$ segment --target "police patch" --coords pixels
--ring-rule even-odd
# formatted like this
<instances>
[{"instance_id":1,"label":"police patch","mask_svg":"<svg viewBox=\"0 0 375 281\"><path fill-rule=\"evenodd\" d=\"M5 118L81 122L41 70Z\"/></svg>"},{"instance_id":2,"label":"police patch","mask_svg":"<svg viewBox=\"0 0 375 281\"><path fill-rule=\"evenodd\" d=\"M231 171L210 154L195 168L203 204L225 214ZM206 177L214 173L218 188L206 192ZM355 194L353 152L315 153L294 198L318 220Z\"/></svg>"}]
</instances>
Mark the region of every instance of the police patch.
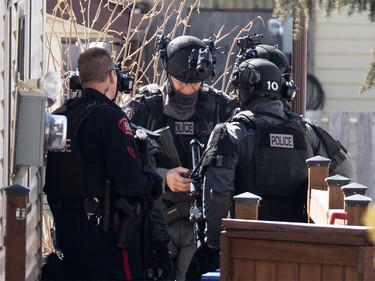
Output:
<instances>
[{"instance_id":1,"label":"police patch","mask_svg":"<svg viewBox=\"0 0 375 281\"><path fill-rule=\"evenodd\" d=\"M133 136L133 132L132 131L129 123L126 117L122 117L118 122L118 126L122 132L123 131L126 135L130 136Z\"/></svg>"},{"instance_id":2,"label":"police patch","mask_svg":"<svg viewBox=\"0 0 375 281\"><path fill-rule=\"evenodd\" d=\"M124 112L127 116L129 120L133 120L131 119L135 116L135 112L134 108L130 107L127 107L123 110Z\"/></svg>"},{"instance_id":3,"label":"police patch","mask_svg":"<svg viewBox=\"0 0 375 281\"><path fill-rule=\"evenodd\" d=\"M194 135L194 122L175 122L175 134L178 135Z\"/></svg>"},{"instance_id":4,"label":"police patch","mask_svg":"<svg viewBox=\"0 0 375 281\"><path fill-rule=\"evenodd\" d=\"M272 134L271 132L270 137L270 145L271 147L286 148L294 148L294 142L293 135L289 134Z\"/></svg>"}]
</instances>

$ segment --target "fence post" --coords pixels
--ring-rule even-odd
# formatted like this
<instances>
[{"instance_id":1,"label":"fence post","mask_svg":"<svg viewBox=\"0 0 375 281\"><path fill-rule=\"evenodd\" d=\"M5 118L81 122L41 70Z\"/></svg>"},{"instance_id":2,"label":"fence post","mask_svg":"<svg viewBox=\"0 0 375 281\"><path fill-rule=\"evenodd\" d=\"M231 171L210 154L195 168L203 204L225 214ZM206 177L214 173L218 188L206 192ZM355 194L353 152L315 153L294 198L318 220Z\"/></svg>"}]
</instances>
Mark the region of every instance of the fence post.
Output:
<instances>
[{"instance_id":1,"label":"fence post","mask_svg":"<svg viewBox=\"0 0 375 281\"><path fill-rule=\"evenodd\" d=\"M308 218L308 222L310 222L310 214L311 194L311 189L327 190L327 185L325 181L329 174L329 167L331 160L327 158L320 156L315 156L306 160L308 168L308 187L307 202Z\"/></svg>"},{"instance_id":2,"label":"fence post","mask_svg":"<svg viewBox=\"0 0 375 281\"><path fill-rule=\"evenodd\" d=\"M371 198L368 197L360 194L355 194L345 198L345 205L346 205L345 209L347 213L347 225L358 225L362 226L364 225L362 219L364 214L367 209L368 205L371 201Z\"/></svg>"},{"instance_id":3,"label":"fence post","mask_svg":"<svg viewBox=\"0 0 375 281\"><path fill-rule=\"evenodd\" d=\"M7 197L6 222L6 235L5 244L6 248L5 259L5 280L25 280L26 262L26 231L27 219L26 221L28 210L27 206L28 200L28 195L31 189L18 184L17 184L4 188Z\"/></svg>"},{"instance_id":4,"label":"fence post","mask_svg":"<svg viewBox=\"0 0 375 281\"><path fill-rule=\"evenodd\" d=\"M352 196L350 195L358 194L365 195L366 191L367 191L368 187L355 182L348 184L341 187L345 195L345 197Z\"/></svg>"},{"instance_id":5,"label":"fence post","mask_svg":"<svg viewBox=\"0 0 375 281\"><path fill-rule=\"evenodd\" d=\"M240 194L233 197L233 198L235 202L235 215L236 219L250 219L257 220L258 218L258 214L259 202L261 199L261 197L256 195L249 192L245 192L245 193Z\"/></svg>"},{"instance_id":6,"label":"fence post","mask_svg":"<svg viewBox=\"0 0 375 281\"><path fill-rule=\"evenodd\" d=\"M328 187L328 209L341 209L343 208L344 200L344 193L341 187L345 185L349 184L350 180L349 178L344 177L340 175L335 175L324 179L327 183Z\"/></svg>"}]
</instances>

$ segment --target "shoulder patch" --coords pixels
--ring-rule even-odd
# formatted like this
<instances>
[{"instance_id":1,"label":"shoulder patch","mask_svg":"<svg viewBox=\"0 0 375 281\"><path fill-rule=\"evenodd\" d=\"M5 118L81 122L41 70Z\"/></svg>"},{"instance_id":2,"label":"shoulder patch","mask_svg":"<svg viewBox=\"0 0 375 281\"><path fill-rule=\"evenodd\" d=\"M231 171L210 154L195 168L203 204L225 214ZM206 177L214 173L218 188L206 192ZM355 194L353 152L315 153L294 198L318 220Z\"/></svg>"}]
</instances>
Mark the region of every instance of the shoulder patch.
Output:
<instances>
[{"instance_id":1,"label":"shoulder patch","mask_svg":"<svg viewBox=\"0 0 375 281\"><path fill-rule=\"evenodd\" d=\"M126 135L131 136L133 136L133 131L132 133L131 127L126 117L122 117L118 122L118 126L122 132Z\"/></svg>"}]
</instances>

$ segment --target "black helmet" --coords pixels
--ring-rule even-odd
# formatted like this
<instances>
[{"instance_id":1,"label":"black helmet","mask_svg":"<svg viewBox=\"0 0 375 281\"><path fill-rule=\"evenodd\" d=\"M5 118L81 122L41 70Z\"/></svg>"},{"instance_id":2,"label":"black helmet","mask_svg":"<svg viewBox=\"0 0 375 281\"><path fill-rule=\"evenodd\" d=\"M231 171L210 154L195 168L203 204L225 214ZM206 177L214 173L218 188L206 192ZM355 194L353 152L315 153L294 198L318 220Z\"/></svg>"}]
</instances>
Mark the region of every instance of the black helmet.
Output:
<instances>
[{"instance_id":1,"label":"black helmet","mask_svg":"<svg viewBox=\"0 0 375 281\"><path fill-rule=\"evenodd\" d=\"M257 57L266 59L275 64L279 68L282 73L284 80L282 84L282 89L281 93L283 98L289 102L293 101L299 89L294 83L291 71L292 68L286 55L275 46L267 45L257 45L255 48Z\"/></svg>"},{"instance_id":2,"label":"black helmet","mask_svg":"<svg viewBox=\"0 0 375 281\"><path fill-rule=\"evenodd\" d=\"M255 48L257 56L257 57L266 59L270 61L276 65L281 71L285 76L283 77L288 81L292 80L291 79L291 67L288 59L286 55L275 46L267 45L257 45Z\"/></svg>"},{"instance_id":3,"label":"black helmet","mask_svg":"<svg viewBox=\"0 0 375 281\"><path fill-rule=\"evenodd\" d=\"M186 83L192 83L201 82L208 78L210 75L214 76L214 64L216 63L216 59L213 55L214 49L214 45L212 39L205 40L201 40L193 36L184 35L175 38L168 43L165 50L160 50L161 57L165 71L170 75Z\"/></svg>"},{"instance_id":4,"label":"black helmet","mask_svg":"<svg viewBox=\"0 0 375 281\"><path fill-rule=\"evenodd\" d=\"M232 84L238 89L239 99L242 106L247 104L256 96L263 96L275 99L282 99L282 93L281 95L283 81L282 74L279 68L271 62L262 58L254 58L241 62L232 77Z\"/></svg>"}]
</instances>

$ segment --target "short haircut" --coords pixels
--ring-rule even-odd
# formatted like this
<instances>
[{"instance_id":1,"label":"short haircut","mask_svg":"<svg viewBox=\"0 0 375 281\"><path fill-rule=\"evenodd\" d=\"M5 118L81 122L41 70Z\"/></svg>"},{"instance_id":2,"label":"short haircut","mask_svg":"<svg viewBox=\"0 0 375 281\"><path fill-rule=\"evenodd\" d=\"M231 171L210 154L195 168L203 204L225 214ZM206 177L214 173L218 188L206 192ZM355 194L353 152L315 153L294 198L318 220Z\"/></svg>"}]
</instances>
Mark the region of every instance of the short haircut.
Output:
<instances>
[{"instance_id":1,"label":"short haircut","mask_svg":"<svg viewBox=\"0 0 375 281\"><path fill-rule=\"evenodd\" d=\"M93 47L88 49L81 53L78 59L78 68L81 84L91 81L102 82L106 80L108 72L114 69L114 64L112 59L108 51L102 48L97 47Z\"/></svg>"}]
</instances>

